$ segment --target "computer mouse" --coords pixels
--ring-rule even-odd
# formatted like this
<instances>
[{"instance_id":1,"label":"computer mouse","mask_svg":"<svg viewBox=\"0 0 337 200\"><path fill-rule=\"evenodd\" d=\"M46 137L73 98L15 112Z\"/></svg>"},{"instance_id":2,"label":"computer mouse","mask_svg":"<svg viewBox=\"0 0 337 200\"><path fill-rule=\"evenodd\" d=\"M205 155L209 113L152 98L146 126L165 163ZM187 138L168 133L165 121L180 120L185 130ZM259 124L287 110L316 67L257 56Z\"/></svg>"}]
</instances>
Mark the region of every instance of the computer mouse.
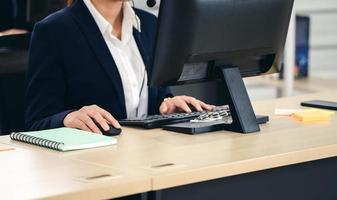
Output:
<instances>
[{"instance_id":1,"label":"computer mouse","mask_svg":"<svg viewBox=\"0 0 337 200\"><path fill-rule=\"evenodd\" d=\"M100 126L101 125L96 123L97 127L101 130L102 134L106 136L117 136L121 134L122 130L121 128L115 128L113 125L109 124L108 123L109 127L109 129L110 130L106 131Z\"/></svg>"},{"instance_id":2,"label":"computer mouse","mask_svg":"<svg viewBox=\"0 0 337 200\"><path fill-rule=\"evenodd\" d=\"M104 131L104 130L102 131L103 135L108 136L116 136L121 134L122 130L121 128L115 128L114 126L110 125L108 126L110 127L108 131Z\"/></svg>"}]
</instances>

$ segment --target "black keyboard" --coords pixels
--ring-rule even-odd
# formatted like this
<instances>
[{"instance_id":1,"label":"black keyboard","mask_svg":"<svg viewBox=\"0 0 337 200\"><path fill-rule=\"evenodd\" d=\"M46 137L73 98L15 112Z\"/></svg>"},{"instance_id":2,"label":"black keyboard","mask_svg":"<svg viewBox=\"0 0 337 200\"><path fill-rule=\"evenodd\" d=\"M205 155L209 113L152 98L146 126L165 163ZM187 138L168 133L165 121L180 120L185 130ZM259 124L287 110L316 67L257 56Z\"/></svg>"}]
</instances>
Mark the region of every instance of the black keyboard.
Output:
<instances>
[{"instance_id":1,"label":"black keyboard","mask_svg":"<svg viewBox=\"0 0 337 200\"><path fill-rule=\"evenodd\" d=\"M123 126L127 126L140 127L148 129L159 128L165 125L176 123L186 122L196 118L202 115L207 113L207 111L201 111L203 112L182 113L177 113L165 115L155 115L149 116L143 119L128 119L120 120L119 123ZM217 107L213 110L219 111L220 110L229 110L227 106L223 106L221 107Z\"/></svg>"}]
</instances>

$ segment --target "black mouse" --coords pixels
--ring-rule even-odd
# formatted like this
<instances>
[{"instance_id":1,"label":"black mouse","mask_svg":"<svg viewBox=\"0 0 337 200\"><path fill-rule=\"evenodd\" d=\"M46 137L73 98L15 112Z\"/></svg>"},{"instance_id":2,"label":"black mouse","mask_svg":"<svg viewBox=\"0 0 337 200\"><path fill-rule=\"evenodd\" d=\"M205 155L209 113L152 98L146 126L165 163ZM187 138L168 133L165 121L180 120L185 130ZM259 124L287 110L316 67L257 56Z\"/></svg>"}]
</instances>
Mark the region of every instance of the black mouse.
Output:
<instances>
[{"instance_id":1,"label":"black mouse","mask_svg":"<svg viewBox=\"0 0 337 200\"><path fill-rule=\"evenodd\" d=\"M96 124L98 128L99 128L103 135L108 136L116 136L121 134L122 130L121 128L116 128L112 125L108 124L109 125L109 129L110 130L106 131L99 125L101 124Z\"/></svg>"}]
</instances>

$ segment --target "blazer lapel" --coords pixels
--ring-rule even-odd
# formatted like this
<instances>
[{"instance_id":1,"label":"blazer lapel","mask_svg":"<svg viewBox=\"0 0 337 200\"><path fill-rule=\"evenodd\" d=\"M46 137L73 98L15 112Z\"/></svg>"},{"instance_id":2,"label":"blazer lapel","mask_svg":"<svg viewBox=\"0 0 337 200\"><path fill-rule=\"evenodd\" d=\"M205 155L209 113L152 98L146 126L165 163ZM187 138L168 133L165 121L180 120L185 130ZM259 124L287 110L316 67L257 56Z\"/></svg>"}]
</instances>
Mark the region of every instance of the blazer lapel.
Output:
<instances>
[{"instance_id":1,"label":"blazer lapel","mask_svg":"<svg viewBox=\"0 0 337 200\"><path fill-rule=\"evenodd\" d=\"M151 52L149 52L149 48L150 49L148 45L149 43L145 34L140 32L134 28L133 31L133 35L135 39L137 45L141 55L147 71L151 70L150 69L151 60L150 59Z\"/></svg>"},{"instance_id":2,"label":"blazer lapel","mask_svg":"<svg viewBox=\"0 0 337 200\"><path fill-rule=\"evenodd\" d=\"M70 8L72 11L75 20L86 37L88 42L92 48L93 51L97 57L101 65L105 70L110 78L117 92L119 103L122 109L124 116L126 116L125 100L122 82L118 69L116 65L108 47L106 44L104 39L96 23L82 0L77 0L75 4Z\"/></svg>"},{"instance_id":3,"label":"blazer lapel","mask_svg":"<svg viewBox=\"0 0 337 200\"><path fill-rule=\"evenodd\" d=\"M139 32L135 29L134 28L133 34L144 63L145 64L148 76L149 76L152 69L151 57L152 53L151 49L149 45L150 44L149 39L144 32ZM157 104L156 99L157 93L155 92L156 90L151 87L148 87L149 91L148 111L148 114L152 115L153 114L157 114L157 112L155 110L157 106L155 105Z\"/></svg>"}]
</instances>

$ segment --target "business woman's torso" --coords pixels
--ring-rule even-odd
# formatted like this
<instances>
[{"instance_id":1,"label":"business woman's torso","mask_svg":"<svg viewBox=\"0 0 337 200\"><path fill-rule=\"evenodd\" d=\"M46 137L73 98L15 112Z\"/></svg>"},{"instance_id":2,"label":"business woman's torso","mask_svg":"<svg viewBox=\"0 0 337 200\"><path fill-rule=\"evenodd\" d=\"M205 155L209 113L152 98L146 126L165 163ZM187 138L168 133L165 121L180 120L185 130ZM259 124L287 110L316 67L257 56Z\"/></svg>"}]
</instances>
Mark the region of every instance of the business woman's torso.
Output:
<instances>
[{"instance_id":1,"label":"business woman's torso","mask_svg":"<svg viewBox=\"0 0 337 200\"><path fill-rule=\"evenodd\" d=\"M117 119L127 118L126 102L124 93L122 77L109 48L100 30L90 12L82 0L78 0L73 6L64 9L48 17L36 25L32 37L30 52L30 59L27 77L26 110L26 125L28 129L34 130L59 127L63 126L63 119L69 113L84 106L95 104L107 110ZM155 35L156 18L150 14L136 9L135 11L141 22L141 33L133 28L133 36L147 70L151 71L150 64L154 39ZM148 113L153 114L158 113L158 108L163 98L170 95L168 88L157 88L149 87L147 91L148 93Z\"/></svg>"},{"instance_id":2,"label":"business woman's torso","mask_svg":"<svg viewBox=\"0 0 337 200\"><path fill-rule=\"evenodd\" d=\"M113 30L113 26L102 16L92 3L91 0L83 0L94 19L108 47L118 69L123 85L123 89L125 100L126 113L128 118L141 118L147 116L148 102L148 98L147 75L144 63L133 35L133 27L139 32L141 32L140 20L132 8L129 2L124 2L122 10L123 14L121 40L112 34Z\"/></svg>"}]
</instances>

